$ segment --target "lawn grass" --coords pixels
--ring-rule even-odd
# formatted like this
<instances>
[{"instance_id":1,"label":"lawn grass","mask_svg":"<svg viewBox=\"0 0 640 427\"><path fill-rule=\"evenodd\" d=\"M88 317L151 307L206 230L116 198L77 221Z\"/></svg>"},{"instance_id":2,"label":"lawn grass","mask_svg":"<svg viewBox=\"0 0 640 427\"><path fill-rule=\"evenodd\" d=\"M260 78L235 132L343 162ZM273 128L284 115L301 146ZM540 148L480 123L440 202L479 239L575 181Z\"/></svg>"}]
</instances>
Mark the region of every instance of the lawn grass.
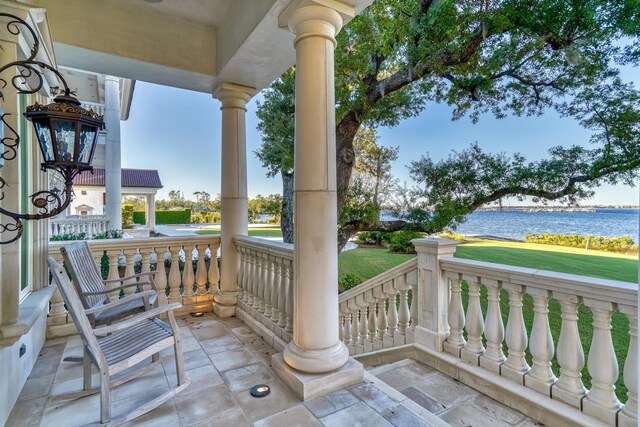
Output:
<instances>
[{"instance_id":1,"label":"lawn grass","mask_svg":"<svg viewBox=\"0 0 640 427\"><path fill-rule=\"evenodd\" d=\"M388 253L386 249L378 248L357 248L339 254L338 261L339 278L349 273L356 274L364 280L367 280L380 274L414 257L415 255Z\"/></svg>"},{"instance_id":2,"label":"lawn grass","mask_svg":"<svg viewBox=\"0 0 640 427\"><path fill-rule=\"evenodd\" d=\"M458 246L455 256L461 258L589 276L621 281L637 282L638 268L638 261L632 257L603 252L589 251L580 249L521 243L480 240L472 240ZM391 254L380 248L361 248L339 254L339 273L341 277L350 272L360 275L365 280L375 276L409 259L412 255ZM622 379L622 373L629 343L629 323L627 317L617 312L612 316L612 338L619 366L619 377L616 387L616 394L623 403L627 400L627 390ZM582 305L579 310L578 328L585 356L589 353L593 332L591 311ZM552 299L549 304L549 323L554 341L557 345L561 327L561 308L559 302ZM533 299L525 294L523 302L523 313L527 331L530 337L533 321ZM509 310L508 295L504 289L501 293L501 310L503 321L506 328ZM487 295L485 287L481 287L481 304L484 314L487 308ZM582 374L585 386L590 389L591 379L585 364ZM463 282L463 305L467 308L468 298L468 287ZM559 376L559 367L555 355L551 365L555 375ZM531 356L527 349L527 362L532 363Z\"/></svg>"},{"instance_id":3,"label":"lawn grass","mask_svg":"<svg viewBox=\"0 0 640 427\"><path fill-rule=\"evenodd\" d=\"M252 237L282 237L281 229L278 227L250 227L248 231L248 235ZM213 229L200 230L196 231L196 234L201 235L216 234L220 234L220 229L211 228Z\"/></svg>"}]
</instances>

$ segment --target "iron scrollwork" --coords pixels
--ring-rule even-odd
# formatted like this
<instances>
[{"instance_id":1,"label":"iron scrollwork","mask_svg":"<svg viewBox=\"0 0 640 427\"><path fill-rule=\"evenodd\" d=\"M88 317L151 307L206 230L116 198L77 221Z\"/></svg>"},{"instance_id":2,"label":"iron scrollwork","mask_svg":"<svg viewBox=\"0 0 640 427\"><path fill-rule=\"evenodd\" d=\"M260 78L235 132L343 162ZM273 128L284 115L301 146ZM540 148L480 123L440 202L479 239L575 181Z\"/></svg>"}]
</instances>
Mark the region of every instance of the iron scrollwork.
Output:
<instances>
[{"instance_id":1,"label":"iron scrollwork","mask_svg":"<svg viewBox=\"0 0 640 427\"><path fill-rule=\"evenodd\" d=\"M0 233L9 232L13 236L8 240L0 240L0 244L6 244L19 240L23 232L22 220L38 220L52 217L61 213L68 207L74 196L72 187L73 179L80 172L66 168L53 168L62 175L65 186L63 192L55 189L39 191L29 196L30 203L35 207L36 213L15 213L0 207L0 214L10 218L0 224ZM72 93L61 73L49 64L36 60L40 47L40 42L36 33L27 22L16 16L5 13L0 13L0 17L6 17L10 19L6 26L8 32L16 36L21 34L21 26L27 29L33 41L29 57L23 60L10 62L0 68L0 74L13 67L17 68L17 74L9 80L19 94L34 94L41 90L44 84L43 70L52 71L63 85L63 89L51 88L68 96ZM19 134L4 120L10 113L5 113L0 116L0 126L4 125L13 135L1 138L2 151L0 157L6 161L16 159L20 141ZM3 91L9 83L4 79L0 78L0 100L5 101ZM8 186L6 181L0 177L0 201L4 199L4 188Z\"/></svg>"}]
</instances>

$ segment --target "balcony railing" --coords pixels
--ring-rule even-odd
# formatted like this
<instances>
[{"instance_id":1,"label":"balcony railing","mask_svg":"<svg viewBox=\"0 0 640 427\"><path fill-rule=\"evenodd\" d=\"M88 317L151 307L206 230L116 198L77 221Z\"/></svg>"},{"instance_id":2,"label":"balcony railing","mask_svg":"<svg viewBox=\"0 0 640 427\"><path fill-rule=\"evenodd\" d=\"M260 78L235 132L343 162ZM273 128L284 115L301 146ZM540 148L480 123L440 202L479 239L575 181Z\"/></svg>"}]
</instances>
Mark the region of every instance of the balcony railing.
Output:
<instances>
[{"instance_id":1,"label":"balcony railing","mask_svg":"<svg viewBox=\"0 0 640 427\"><path fill-rule=\"evenodd\" d=\"M240 268L238 276L239 293L237 316L248 323L254 323L265 334L273 339L274 347L280 351L283 344L291 341L293 329L293 245L244 236L236 236L235 242L240 255Z\"/></svg>"},{"instance_id":2,"label":"balcony railing","mask_svg":"<svg viewBox=\"0 0 640 427\"><path fill-rule=\"evenodd\" d=\"M50 237L55 236L61 236L67 234L75 234L84 233L89 239L100 233L104 233L107 229L109 218L103 215L92 215L90 216L64 217L56 217L49 220L50 233Z\"/></svg>"},{"instance_id":3,"label":"balcony railing","mask_svg":"<svg viewBox=\"0 0 640 427\"><path fill-rule=\"evenodd\" d=\"M339 329L341 339L347 347L351 355L360 354L410 343L414 341L417 312L417 300L409 297L417 293L417 260L414 258L367 281L339 295L340 310Z\"/></svg>"},{"instance_id":4,"label":"balcony railing","mask_svg":"<svg viewBox=\"0 0 640 427\"><path fill-rule=\"evenodd\" d=\"M108 279L116 279L130 276L136 273L157 270L161 272L155 275L156 288L166 291L159 297L160 305L178 301L183 305L178 314L200 311L210 311L214 292L218 289L219 273L217 254L220 244L220 238L216 235L199 236L97 240L89 242L96 264L108 272ZM56 292L52 300L48 323L48 336L52 337L73 333L72 321L68 315L60 294ZM49 254L62 264L62 256L59 249L68 242L49 242ZM129 292L135 292L135 288L131 287Z\"/></svg>"},{"instance_id":5,"label":"balcony railing","mask_svg":"<svg viewBox=\"0 0 640 427\"><path fill-rule=\"evenodd\" d=\"M88 110L92 110L96 113L102 116L106 115L105 114L105 106L104 104L89 102L81 102L81 107Z\"/></svg>"}]
</instances>

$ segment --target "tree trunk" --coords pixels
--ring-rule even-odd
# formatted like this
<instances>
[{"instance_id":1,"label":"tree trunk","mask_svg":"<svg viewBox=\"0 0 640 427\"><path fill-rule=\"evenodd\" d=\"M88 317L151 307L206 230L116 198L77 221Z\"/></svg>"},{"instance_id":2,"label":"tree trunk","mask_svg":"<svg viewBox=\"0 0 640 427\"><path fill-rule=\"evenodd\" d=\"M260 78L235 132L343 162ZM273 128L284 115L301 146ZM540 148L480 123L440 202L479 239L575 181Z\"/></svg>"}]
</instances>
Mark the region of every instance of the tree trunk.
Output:
<instances>
[{"instance_id":1,"label":"tree trunk","mask_svg":"<svg viewBox=\"0 0 640 427\"><path fill-rule=\"evenodd\" d=\"M337 189L337 213L339 221L345 203L351 175L355 160L355 154L353 148L353 141L357 132L361 125L354 112L350 112L346 117L341 120L336 129L336 167Z\"/></svg>"},{"instance_id":2,"label":"tree trunk","mask_svg":"<svg viewBox=\"0 0 640 427\"><path fill-rule=\"evenodd\" d=\"M293 213L293 191L294 173L281 172L283 187L282 203L281 224L282 236L285 243L294 243Z\"/></svg>"}]
</instances>

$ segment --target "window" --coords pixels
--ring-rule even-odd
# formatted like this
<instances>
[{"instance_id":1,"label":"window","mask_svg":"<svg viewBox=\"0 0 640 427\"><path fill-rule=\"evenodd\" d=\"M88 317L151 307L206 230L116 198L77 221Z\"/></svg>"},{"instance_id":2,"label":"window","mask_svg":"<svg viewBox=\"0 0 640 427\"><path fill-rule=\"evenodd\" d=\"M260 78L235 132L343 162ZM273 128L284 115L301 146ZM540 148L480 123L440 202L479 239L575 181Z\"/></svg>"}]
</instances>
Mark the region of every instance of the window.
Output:
<instances>
[{"instance_id":1,"label":"window","mask_svg":"<svg viewBox=\"0 0 640 427\"><path fill-rule=\"evenodd\" d=\"M88 215L88 211L84 210L82 210L81 212L80 210L80 215L82 216L86 216Z\"/></svg>"}]
</instances>

